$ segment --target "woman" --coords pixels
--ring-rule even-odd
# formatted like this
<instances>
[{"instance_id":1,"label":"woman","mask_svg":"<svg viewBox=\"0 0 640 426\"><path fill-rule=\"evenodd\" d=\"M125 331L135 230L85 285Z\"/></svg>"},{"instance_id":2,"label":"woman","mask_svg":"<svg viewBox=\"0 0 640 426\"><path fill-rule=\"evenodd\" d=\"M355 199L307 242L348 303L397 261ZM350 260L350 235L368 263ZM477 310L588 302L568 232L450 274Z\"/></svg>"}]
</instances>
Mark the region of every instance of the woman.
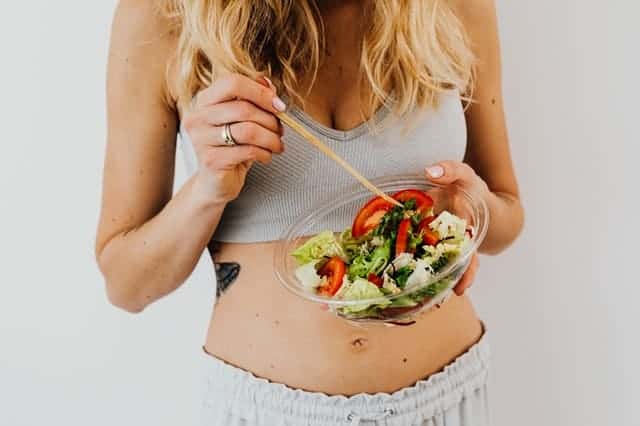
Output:
<instances>
[{"instance_id":1,"label":"woman","mask_svg":"<svg viewBox=\"0 0 640 426\"><path fill-rule=\"evenodd\" d=\"M121 0L114 22L108 76L108 142L104 174L103 202L97 241L97 257L112 304L135 313L182 285L207 247L216 264L219 293L204 346L207 386L203 410L206 425L294 424L483 425L489 422L486 402L487 344L482 325L463 290L471 283L478 263L475 259L453 296L437 310L419 316L413 326L358 328L285 291L272 275L273 242L287 225L316 200L353 183L348 176L277 120L274 113L285 109L370 178L397 173L425 173L425 179L444 184L457 183L487 200L492 222L481 252L495 254L507 247L519 234L523 220L503 116L496 18L492 0L453 1L191 0L166 1L160 14L157 1ZM190 177L172 197L176 136L179 131Z\"/></svg>"}]
</instances>

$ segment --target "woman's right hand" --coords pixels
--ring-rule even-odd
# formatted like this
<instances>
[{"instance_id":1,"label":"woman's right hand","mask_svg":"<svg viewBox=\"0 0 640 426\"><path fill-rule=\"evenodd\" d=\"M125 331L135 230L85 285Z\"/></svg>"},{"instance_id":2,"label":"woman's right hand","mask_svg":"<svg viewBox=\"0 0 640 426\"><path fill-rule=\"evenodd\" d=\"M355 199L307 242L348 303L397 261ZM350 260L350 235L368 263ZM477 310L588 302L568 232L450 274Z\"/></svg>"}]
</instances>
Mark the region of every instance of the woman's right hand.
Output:
<instances>
[{"instance_id":1,"label":"woman's right hand","mask_svg":"<svg viewBox=\"0 0 640 426\"><path fill-rule=\"evenodd\" d=\"M284 146L281 140L282 132L280 123L274 113L287 109L285 103L278 97L272 84L266 86L247 77L237 74L231 74L216 80L210 87L196 94L195 105L184 117L184 126L193 144L199 163L199 169L196 174L194 184L200 198L211 204L224 205L238 196L244 184L247 172L255 160L263 164L269 164L273 154L283 153ZM225 124L230 124L230 132L237 145L226 145L223 134Z\"/></svg>"}]
</instances>

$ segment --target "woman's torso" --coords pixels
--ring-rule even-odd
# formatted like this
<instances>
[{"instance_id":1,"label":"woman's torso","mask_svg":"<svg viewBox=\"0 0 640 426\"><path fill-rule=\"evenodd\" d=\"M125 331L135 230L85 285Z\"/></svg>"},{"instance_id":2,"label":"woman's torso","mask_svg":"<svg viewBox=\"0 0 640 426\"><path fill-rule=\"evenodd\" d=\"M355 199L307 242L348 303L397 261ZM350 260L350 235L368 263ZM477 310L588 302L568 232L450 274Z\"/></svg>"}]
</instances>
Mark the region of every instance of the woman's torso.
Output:
<instances>
[{"instance_id":1,"label":"woman's torso","mask_svg":"<svg viewBox=\"0 0 640 426\"><path fill-rule=\"evenodd\" d=\"M218 299L212 314L205 345L207 352L256 375L297 388L334 394L389 392L411 385L419 379L440 370L479 339L482 327L468 298L453 296L440 308L418 317L413 325L388 327L384 326L362 327L341 320L321 308L290 293L275 279L273 268L273 244L267 241L278 238L285 226L318 200L355 183L350 177L332 162L285 127L285 152L275 157L270 166L254 164L238 199L228 206L214 237L220 241L215 262L236 262L241 266L237 278ZM361 73L357 51L361 39L353 23L360 19L359 4L332 16L325 16L327 32L327 58L318 72L315 85L305 98L305 113L294 111L294 116L368 178L397 174L422 174L425 166L440 160L463 160L466 146L466 123L459 97L452 93L442 99L440 109L415 117L414 125L405 136L401 134L403 122L392 124L377 136L370 136L359 112L359 81ZM197 163L185 137L183 147L192 173ZM342 132L329 129L354 129Z\"/></svg>"},{"instance_id":2,"label":"woman's torso","mask_svg":"<svg viewBox=\"0 0 640 426\"><path fill-rule=\"evenodd\" d=\"M247 176L245 186L238 199L228 205L214 238L220 241L214 260L219 263L233 262L240 264L240 272L231 286L217 300L205 343L207 352L259 376L297 388L334 394L389 392L405 387L441 369L477 341L482 332L480 323L467 297L452 296L441 308L420 316L409 326L364 326L351 324L337 318L317 305L303 300L287 291L276 281L273 271L273 243L291 221L322 197L353 184L351 178L309 144L301 140L289 129L285 128L285 153L275 157L273 163L267 166L255 164ZM336 131L320 124L298 109L293 111L295 117L369 178L395 174L421 174L424 167L433 162L445 159L461 160L465 153L466 137L464 116L458 95L449 93L442 98L440 108L417 116L406 134L402 133L404 121L393 122L379 134L369 135L366 122L350 131ZM188 137L183 134L182 141L189 169L192 173L196 163Z\"/></svg>"},{"instance_id":3,"label":"woman's torso","mask_svg":"<svg viewBox=\"0 0 640 426\"><path fill-rule=\"evenodd\" d=\"M314 303L303 300L286 290L272 277L271 268L272 243L253 244L228 244L224 246L216 260L241 262L244 266L237 280L220 298L213 312L205 346L207 352L237 367L247 370L260 377L295 388L332 394L353 395L359 393L392 392L411 385L416 381L440 370L465 351L482 336L482 327L467 296L451 296L440 308L419 316L413 325L388 327L383 325L361 326L345 322Z\"/></svg>"}]
</instances>

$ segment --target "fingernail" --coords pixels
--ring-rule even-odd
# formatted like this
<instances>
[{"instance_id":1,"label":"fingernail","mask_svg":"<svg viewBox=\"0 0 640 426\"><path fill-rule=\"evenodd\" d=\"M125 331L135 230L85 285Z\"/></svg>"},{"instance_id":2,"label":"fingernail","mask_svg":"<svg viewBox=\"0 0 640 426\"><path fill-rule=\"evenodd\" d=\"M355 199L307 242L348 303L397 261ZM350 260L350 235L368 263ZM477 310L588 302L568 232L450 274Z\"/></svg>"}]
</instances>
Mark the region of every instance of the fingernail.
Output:
<instances>
[{"instance_id":1,"label":"fingernail","mask_svg":"<svg viewBox=\"0 0 640 426\"><path fill-rule=\"evenodd\" d=\"M433 178L439 178L443 176L444 175L444 171L443 167L436 165L437 166L433 166L426 168L426 172Z\"/></svg>"},{"instance_id":2,"label":"fingernail","mask_svg":"<svg viewBox=\"0 0 640 426\"><path fill-rule=\"evenodd\" d=\"M271 80L268 77L264 76L263 78L265 79L271 89L275 92L277 91L275 86Z\"/></svg>"},{"instance_id":3,"label":"fingernail","mask_svg":"<svg viewBox=\"0 0 640 426\"><path fill-rule=\"evenodd\" d=\"M273 100L272 103L274 108L279 111L282 112L286 111L286 105L280 98L276 96Z\"/></svg>"}]
</instances>

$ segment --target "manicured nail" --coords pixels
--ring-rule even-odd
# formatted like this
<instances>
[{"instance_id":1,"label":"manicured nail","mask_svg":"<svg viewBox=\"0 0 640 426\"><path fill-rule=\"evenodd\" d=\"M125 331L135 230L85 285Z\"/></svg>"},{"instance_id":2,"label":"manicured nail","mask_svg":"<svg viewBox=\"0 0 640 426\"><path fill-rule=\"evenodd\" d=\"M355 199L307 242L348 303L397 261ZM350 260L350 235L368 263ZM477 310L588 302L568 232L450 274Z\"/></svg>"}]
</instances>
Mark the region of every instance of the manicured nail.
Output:
<instances>
[{"instance_id":1,"label":"manicured nail","mask_svg":"<svg viewBox=\"0 0 640 426\"><path fill-rule=\"evenodd\" d=\"M433 166L426 168L426 172L433 178L439 178L443 176L444 174L444 170L441 166L435 165L437 166Z\"/></svg>"},{"instance_id":2,"label":"manicured nail","mask_svg":"<svg viewBox=\"0 0 640 426\"><path fill-rule=\"evenodd\" d=\"M274 108L279 111L282 112L286 111L286 105L280 98L276 96L273 100L272 103Z\"/></svg>"}]
</instances>

